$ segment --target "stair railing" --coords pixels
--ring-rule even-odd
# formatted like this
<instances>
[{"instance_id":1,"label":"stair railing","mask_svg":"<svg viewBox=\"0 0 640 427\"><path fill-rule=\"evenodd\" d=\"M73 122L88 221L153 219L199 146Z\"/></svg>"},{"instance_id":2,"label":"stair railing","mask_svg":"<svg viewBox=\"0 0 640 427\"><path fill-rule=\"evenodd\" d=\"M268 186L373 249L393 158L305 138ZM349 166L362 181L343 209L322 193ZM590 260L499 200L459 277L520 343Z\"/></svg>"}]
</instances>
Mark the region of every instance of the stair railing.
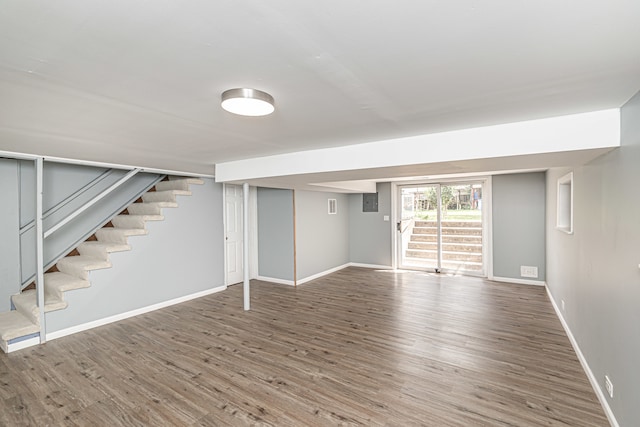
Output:
<instances>
[{"instance_id":1,"label":"stair railing","mask_svg":"<svg viewBox=\"0 0 640 427\"><path fill-rule=\"evenodd\" d=\"M202 174L150 168L144 168L106 163L47 157L47 160L63 163L76 164L125 170L130 170L126 175L69 215L48 230L44 231L43 224L44 213L43 208L43 169L45 157L21 153L0 151L0 157L4 157L21 160L34 160L36 172L36 210L35 217L36 239L36 282L38 314L40 326L40 343L46 343L45 305L44 278L44 240L63 227L92 206L101 200L141 171L152 173L201 177ZM214 175L203 175L212 177Z\"/></svg>"},{"instance_id":2,"label":"stair railing","mask_svg":"<svg viewBox=\"0 0 640 427\"><path fill-rule=\"evenodd\" d=\"M39 157L35 160L36 164L36 255L37 262L36 273L37 306L39 310L40 332L40 342L45 344L46 340L45 308L44 269L44 240L60 229L122 185L142 170L141 168L135 168L130 171L119 180L60 221L49 229L45 231L43 228L43 206L42 202L43 196L43 158Z\"/></svg>"}]
</instances>

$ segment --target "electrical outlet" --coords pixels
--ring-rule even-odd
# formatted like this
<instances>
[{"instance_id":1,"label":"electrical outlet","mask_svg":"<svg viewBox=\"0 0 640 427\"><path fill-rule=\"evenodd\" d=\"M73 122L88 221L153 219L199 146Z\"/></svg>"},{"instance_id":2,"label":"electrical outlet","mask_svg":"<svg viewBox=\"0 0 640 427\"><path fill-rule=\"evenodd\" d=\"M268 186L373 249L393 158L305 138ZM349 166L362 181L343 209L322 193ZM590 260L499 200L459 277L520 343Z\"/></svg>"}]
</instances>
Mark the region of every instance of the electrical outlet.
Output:
<instances>
[{"instance_id":1,"label":"electrical outlet","mask_svg":"<svg viewBox=\"0 0 640 427\"><path fill-rule=\"evenodd\" d=\"M613 385L610 379L606 374L605 377L605 386L607 393L608 393L610 398L613 398Z\"/></svg>"},{"instance_id":2,"label":"electrical outlet","mask_svg":"<svg viewBox=\"0 0 640 427\"><path fill-rule=\"evenodd\" d=\"M534 266L521 266L521 277L538 278L538 268Z\"/></svg>"},{"instance_id":3,"label":"electrical outlet","mask_svg":"<svg viewBox=\"0 0 640 427\"><path fill-rule=\"evenodd\" d=\"M561 302L561 306L563 313L565 310L565 302L562 298Z\"/></svg>"}]
</instances>

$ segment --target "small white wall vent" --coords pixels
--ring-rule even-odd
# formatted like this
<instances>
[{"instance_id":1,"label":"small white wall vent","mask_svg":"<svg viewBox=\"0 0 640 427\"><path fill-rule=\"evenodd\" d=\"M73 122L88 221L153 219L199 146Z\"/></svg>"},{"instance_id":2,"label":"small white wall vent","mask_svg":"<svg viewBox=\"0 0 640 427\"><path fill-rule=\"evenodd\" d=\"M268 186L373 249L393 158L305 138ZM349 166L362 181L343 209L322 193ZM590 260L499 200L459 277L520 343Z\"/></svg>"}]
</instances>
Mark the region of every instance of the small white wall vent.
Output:
<instances>
[{"instance_id":1,"label":"small white wall vent","mask_svg":"<svg viewBox=\"0 0 640 427\"><path fill-rule=\"evenodd\" d=\"M328 214L337 214L337 200L335 199L328 199Z\"/></svg>"}]
</instances>

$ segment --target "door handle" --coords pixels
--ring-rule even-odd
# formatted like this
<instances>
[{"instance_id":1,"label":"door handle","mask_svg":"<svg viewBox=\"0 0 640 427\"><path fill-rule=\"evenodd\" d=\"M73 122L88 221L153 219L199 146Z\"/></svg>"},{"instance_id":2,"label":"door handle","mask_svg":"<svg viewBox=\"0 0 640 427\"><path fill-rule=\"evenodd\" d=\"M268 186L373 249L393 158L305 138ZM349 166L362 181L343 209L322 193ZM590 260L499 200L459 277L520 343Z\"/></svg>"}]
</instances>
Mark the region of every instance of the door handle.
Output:
<instances>
[{"instance_id":1,"label":"door handle","mask_svg":"<svg viewBox=\"0 0 640 427\"><path fill-rule=\"evenodd\" d=\"M401 221L397 222L397 231L400 232L401 232Z\"/></svg>"}]
</instances>

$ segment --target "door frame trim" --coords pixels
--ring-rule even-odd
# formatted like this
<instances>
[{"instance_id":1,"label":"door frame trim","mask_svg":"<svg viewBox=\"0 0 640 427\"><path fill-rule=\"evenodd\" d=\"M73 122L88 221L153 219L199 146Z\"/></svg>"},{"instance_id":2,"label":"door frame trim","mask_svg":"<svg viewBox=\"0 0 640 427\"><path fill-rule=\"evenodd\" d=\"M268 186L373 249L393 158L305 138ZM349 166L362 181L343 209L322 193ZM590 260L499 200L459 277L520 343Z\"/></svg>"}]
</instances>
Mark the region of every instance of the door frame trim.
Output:
<instances>
[{"instance_id":1,"label":"door frame trim","mask_svg":"<svg viewBox=\"0 0 640 427\"><path fill-rule=\"evenodd\" d=\"M249 269L250 279L256 279L258 276L258 246L257 242L258 238L257 225L257 187L250 186L249 197ZM228 257L227 253L226 236L227 215L226 202L226 185L236 185L242 189L242 185L222 183L222 198L223 220L223 238L224 269L223 273L225 286L229 286L227 270L227 263ZM244 199L241 201L244 203Z\"/></svg>"},{"instance_id":2,"label":"door frame trim","mask_svg":"<svg viewBox=\"0 0 640 427\"><path fill-rule=\"evenodd\" d=\"M417 180L397 181L391 183L392 223L391 221L392 241L392 268L396 270L400 268L400 257L401 243L395 226L400 219L399 199L399 187L454 183L459 182L474 181L483 183L483 192L482 196L483 202L482 216L483 226L483 249L484 271L479 277L485 277L491 281L493 277L493 255L492 214L492 177L489 175L481 175L477 176L451 177L446 178L427 180Z\"/></svg>"}]
</instances>

